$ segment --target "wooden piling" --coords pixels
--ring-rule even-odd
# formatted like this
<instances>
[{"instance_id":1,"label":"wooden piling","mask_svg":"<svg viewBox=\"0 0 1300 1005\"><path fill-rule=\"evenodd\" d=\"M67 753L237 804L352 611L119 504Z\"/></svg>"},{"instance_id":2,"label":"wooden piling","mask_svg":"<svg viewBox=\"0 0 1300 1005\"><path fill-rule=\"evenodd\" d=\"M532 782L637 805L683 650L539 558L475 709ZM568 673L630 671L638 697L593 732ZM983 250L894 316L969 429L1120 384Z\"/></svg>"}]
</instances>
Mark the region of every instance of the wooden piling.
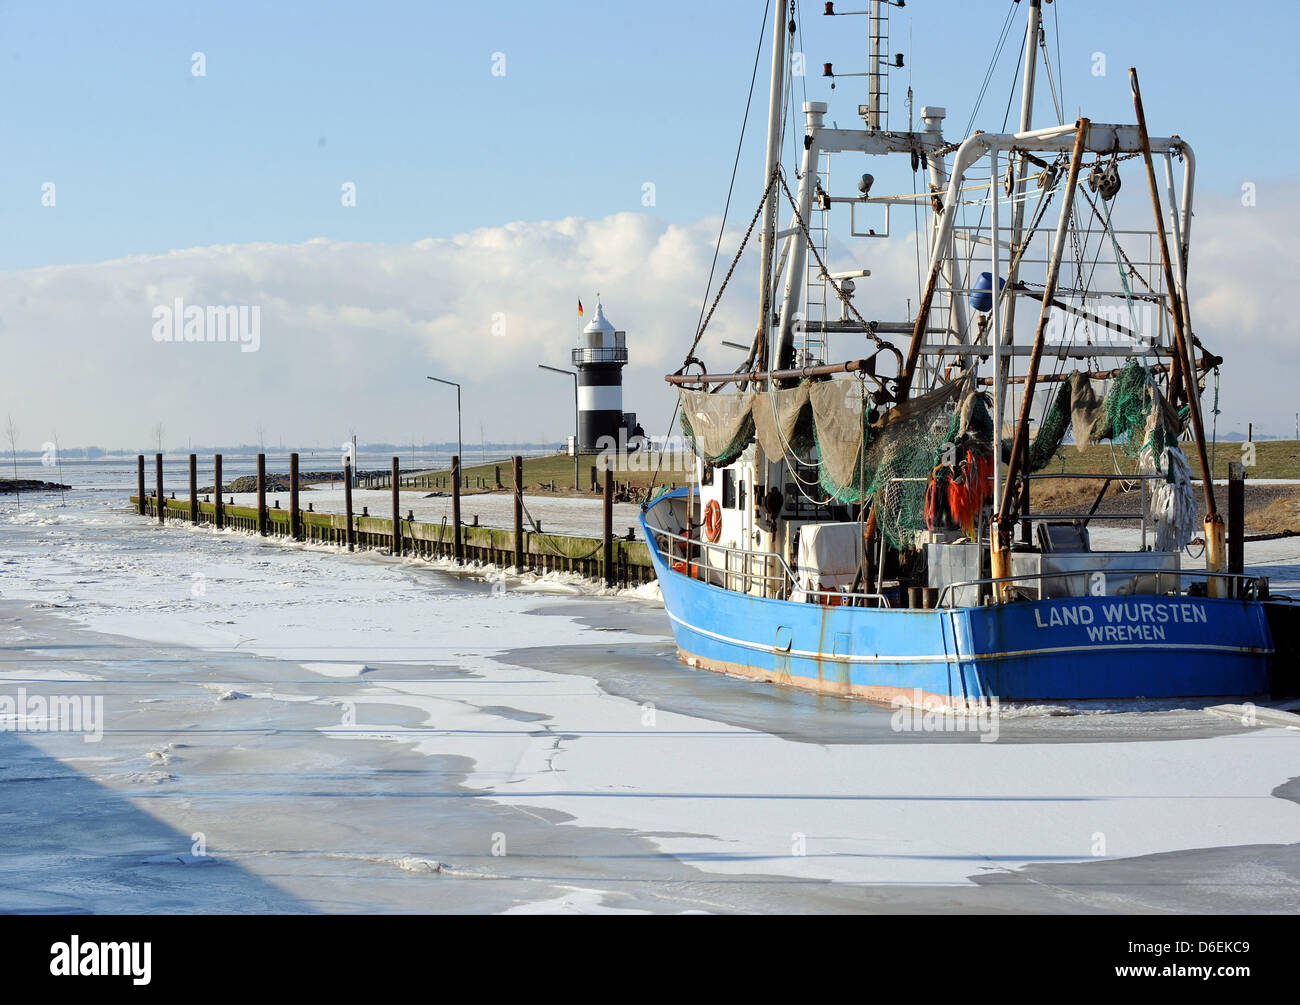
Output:
<instances>
[{"instance_id":1,"label":"wooden piling","mask_svg":"<svg viewBox=\"0 0 1300 1005\"><path fill-rule=\"evenodd\" d=\"M257 489L257 529L260 536L267 536L268 530L268 515L266 505L266 457L265 453L258 453L257 458L256 477Z\"/></svg>"},{"instance_id":2,"label":"wooden piling","mask_svg":"<svg viewBox=\"0 0 1300 1005\"><path fill-rule=\"evenodd\" d=\"M614 486L612 465L606 463L604 472L603 511L603 559L602 563L605 583L606 587L613 587L615 583L615 570L613 564L613 490Z\"/></svg>"},{"instance_id":3,"label":"wooden piling","mask_svg":"<svg viewBox=\"0 0 1300 1005\"><path fill-rule=\"evenodd\" d=\"M290 537L296 541L302 539L302 523L300 515L299 457L298 453L290 452Z\"/></svg>"},{"instance_id":4,"label":"wooden piling","mask_svg":"<svg viewBox=\"0 0 1300 1005\"><path fill-rule=\"evenodd\" d=\"M223 483L222 473L223 455L217 452L214 456L214 527L219 530L224 528L225 522L224 504L222 499Z\"/></svg>"},{"instance_id":5,"label":"wooden piling","mask_svg":"<svg viewBox=\"0 0 1300 1005\"><path fill-rule=\"evenodd\" d=\"M146 511L145 482L145 477L144 454L138 455L138 511L139 515L145 515Z\"/></svg>"},{"instance_id":6,"label":"wooden piling","mask_svg":"<svg viewBox=\"0 0 1300 1005\"><path fill-rule=\"evenodd\" d=\"M1229 462L1227 547L1228 573L1244 574L1244 497L1245 465L1240 462Z\"/></svg>"},{"instance_id":7,"label":"wooden piling","mask_svg":"<svg viewBox=\"0 0 1300 1005\"><path fill-rule=\"evenodd\" d=\"M461 524L460 499L461 487L461 471L459 454L452 457L452 497L453 519L453 554L457 564L463 564L463 546Z\"/></svg>"},{"instance_id":8,"label":"wooden piling","mask_svg":"<svg viewBox=\"0 0 1300 1005\"><path fill-rule=\"evenodd\" d=\"M514 566L521 574L524 568L523 561L523 458L519 455L512 457L512 466L514 485Z\"/></svg>"},{"instance_id":9,"label":"wooden piling","mask_svg":"<svg viewBox=\"0 0 1300 1005\"><path fill-rule=\"evenodd\" d=\"M160 524L164 522L165 503L164 496L163 463L163 454L159 451L155 456L156 492L157 510L157 519Z\"/></svg>"},{"instance_id":10,"label":"wooden piling","mask_svg":"<svg viewBox=\"0 0 1300 1005\"><path fill-rule=\"evenodd\" d=\"M403 552L403 543L401 525L400 502L400 464L398 455L392 458L391 477L392 501L392 553L399 557Z\"/></svg>"},{"instance_id":11,"label":"wooden piling","mask_svg":"<svg viewBox=\"0 0 1300 1005\"><path fill-rule=\"evenodd\" d=\"M344 463L344 485L346 528L346 541L349 552L354 551L355 543L355 527L353 515L353 502L352 491L353 485L352 464L350 459L346 459Z\"/></svg>"},{"instance_id":12,"label":"wooden piling","mask_svg":"<svg viewBox=\"0 0 1300 1005\"><path fill-rule=\"evenodd\" d=\"M188 456L189 468L189 497L190 501L189 514L190 521L193 525L198 523L199 509L197 495L197 455L191 452Z\"/></svg>"}]
</instances>

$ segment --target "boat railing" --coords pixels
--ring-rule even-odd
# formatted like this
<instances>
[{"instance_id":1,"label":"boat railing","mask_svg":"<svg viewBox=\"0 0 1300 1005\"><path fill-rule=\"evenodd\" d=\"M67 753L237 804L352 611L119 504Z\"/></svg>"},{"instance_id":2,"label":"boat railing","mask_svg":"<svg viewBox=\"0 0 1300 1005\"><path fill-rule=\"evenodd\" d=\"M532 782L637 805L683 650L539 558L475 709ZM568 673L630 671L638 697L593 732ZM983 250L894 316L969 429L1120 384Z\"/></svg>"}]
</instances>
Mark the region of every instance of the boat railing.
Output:
<instances>
[{"instance_id":1,"label":"boat railing","mask_svg":"<svg viewBox=\"0 0 1300 1005\"><path fill-rule=\"evenodd\" d=\"M1238 599L1266 599L1268 577L1246 574L1160 568L1123 567L1112 570L1114 575L1127 578L1142 577L1154 577L1158 590L1165 580L1176 580L1180 591L1183 579L1190 578L1204 580L1207 584L1211 579L1228 581L1229 596ZM1021 574L1005 577L988 577L946 584L941 588L935 606L940 608L965 605L953 605L952 596L958 590L974 588L1005 586L1048 580L1061 580L1073 577L1086 577L1090 585L1096 581L1093 577L1099 574L1106 574L1107 570L1091 569L1059 570L1046 573ZM1096 594L1122 598L1130 594L1116 594ZM1094 594L1088 591L1073 598L1077 599Z\"/></svg>"},{"instance_id":2,"label":"boat railing","mask_svg":"<svg viewBox=\"0 0 1300 1005\"><path fill-rule=\"evenodd\" d=\"M824 598L824 602L852 606L864 606L867 600L882 608L890 607L889 599L881 593L853 592L802 588L798 584L797 578L786 562L779 554L738 548L697 539L662 528L646 527L653 535L673 541L685 547L686 553L683 557L687 565L687 575L691 565L697 565L705 574L705 581L710 572L721 573L724 588L731 589L730 582L742 582L746 588L737 592L749 593L749 583L754 580L763 584L763 596L788 600L791 592L798 589L806 598ZM780 567L780 573L753 571L751 567L756 564L766 571L769 561ZM732 569L730 555L738 555L745 559L741 569ZM719 567L710 557L710 551L724 553L723 565ZM770 593L768 585L774 585Z\"/></svg>"}]
</instances>

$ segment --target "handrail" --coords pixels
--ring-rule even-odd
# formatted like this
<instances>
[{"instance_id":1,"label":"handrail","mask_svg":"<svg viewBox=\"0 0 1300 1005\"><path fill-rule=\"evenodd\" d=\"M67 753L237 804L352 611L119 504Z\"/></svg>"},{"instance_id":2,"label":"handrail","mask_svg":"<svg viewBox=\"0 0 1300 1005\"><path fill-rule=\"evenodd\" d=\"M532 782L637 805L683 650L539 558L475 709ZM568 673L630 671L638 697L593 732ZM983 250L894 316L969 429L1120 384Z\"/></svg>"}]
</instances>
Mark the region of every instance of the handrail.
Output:
<instances>
[{"instance_id":1,"label":"handrail","mask_svg":"<svg viewBox=\"0 0 1300 1005\"><path fill-rule=\"evenodd\" d=\"M1107 572L1102 569L1076 569L1032 574L1022 574L1005 577L988 577L947 584L941 588L935 607L943 607L945 599L951 591L976 586L1006 584L1022 581L1040 581L1046 579L1058 579L1075 576L1091 576L1098 572ZM1122 568L1113 570L1114 575L1173 577L1189 577L1234 579L1255 582L1268 578L1257 575L1154 568Z\"/></svg>"},{"instance_id":2,"label":"handrail","mask_svg":"<svg viewBox=\"0 0 1300 1005\"><path fill-rule=\"evenodd\" d=\"M703 541L646 524L647 529L654 535L666 537L690 546L697 546L703 549L714 549L729 554L738 554L766 561L775 560L784 572L784 577L766 573L744 572L732 572L728 566L722 570L724 577L733 576L760 579L765 582L778 580L783 589L798 589L807 596L823 596L855 600L859 599L876 601L883 608L890 608L889 598L880 593L843 592L832 590L813 590L800 587L794 574L784 559L777 553L756 551ZM712 568L705 550L703 565L706 571Z\"/></svg>"}]
</instances>

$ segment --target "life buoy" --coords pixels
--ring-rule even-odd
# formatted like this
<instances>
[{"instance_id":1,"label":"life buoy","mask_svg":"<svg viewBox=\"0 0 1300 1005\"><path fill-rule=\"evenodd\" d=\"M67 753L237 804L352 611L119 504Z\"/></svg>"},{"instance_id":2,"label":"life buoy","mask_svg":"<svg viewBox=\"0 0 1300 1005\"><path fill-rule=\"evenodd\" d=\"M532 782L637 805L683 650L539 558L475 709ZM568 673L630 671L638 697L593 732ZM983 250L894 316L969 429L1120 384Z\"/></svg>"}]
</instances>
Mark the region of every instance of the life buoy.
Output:
<instances>
[{"instance_id":1,"label":"life buoy","mask_svg":"<svg viewBox=\"0 0 1300 1005\"><path fill-rule=\"evenodd\" d=\"M716 500L710 500L705 507L704 524L704 530L707 540L712 543L716 543L720 537L722 526L722 517L720 503Z\"/></svg>"}]
</instances>

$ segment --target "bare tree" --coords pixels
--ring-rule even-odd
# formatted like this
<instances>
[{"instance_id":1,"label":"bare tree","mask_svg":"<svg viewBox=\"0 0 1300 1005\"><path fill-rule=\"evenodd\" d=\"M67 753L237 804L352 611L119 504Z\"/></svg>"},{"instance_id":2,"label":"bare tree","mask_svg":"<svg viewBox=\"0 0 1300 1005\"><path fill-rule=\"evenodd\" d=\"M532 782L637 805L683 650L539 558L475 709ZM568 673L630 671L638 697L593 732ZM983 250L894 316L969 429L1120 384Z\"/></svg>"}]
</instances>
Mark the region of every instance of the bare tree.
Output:
<instances>
[{"instance_id":1,"label":"bare tree","mask_svg":"<svg viewBox=\"0 0 1300 1005\"><path fill-rule=\"evenodd\" d=\"M18 478L16 458L16 442L19 430L13 419L12 414L7 414L6 435L11 447L11 456L13 461L14 477L14 487L16 507L20 509L20 504Z\"/></svg>"}]
</instances>

